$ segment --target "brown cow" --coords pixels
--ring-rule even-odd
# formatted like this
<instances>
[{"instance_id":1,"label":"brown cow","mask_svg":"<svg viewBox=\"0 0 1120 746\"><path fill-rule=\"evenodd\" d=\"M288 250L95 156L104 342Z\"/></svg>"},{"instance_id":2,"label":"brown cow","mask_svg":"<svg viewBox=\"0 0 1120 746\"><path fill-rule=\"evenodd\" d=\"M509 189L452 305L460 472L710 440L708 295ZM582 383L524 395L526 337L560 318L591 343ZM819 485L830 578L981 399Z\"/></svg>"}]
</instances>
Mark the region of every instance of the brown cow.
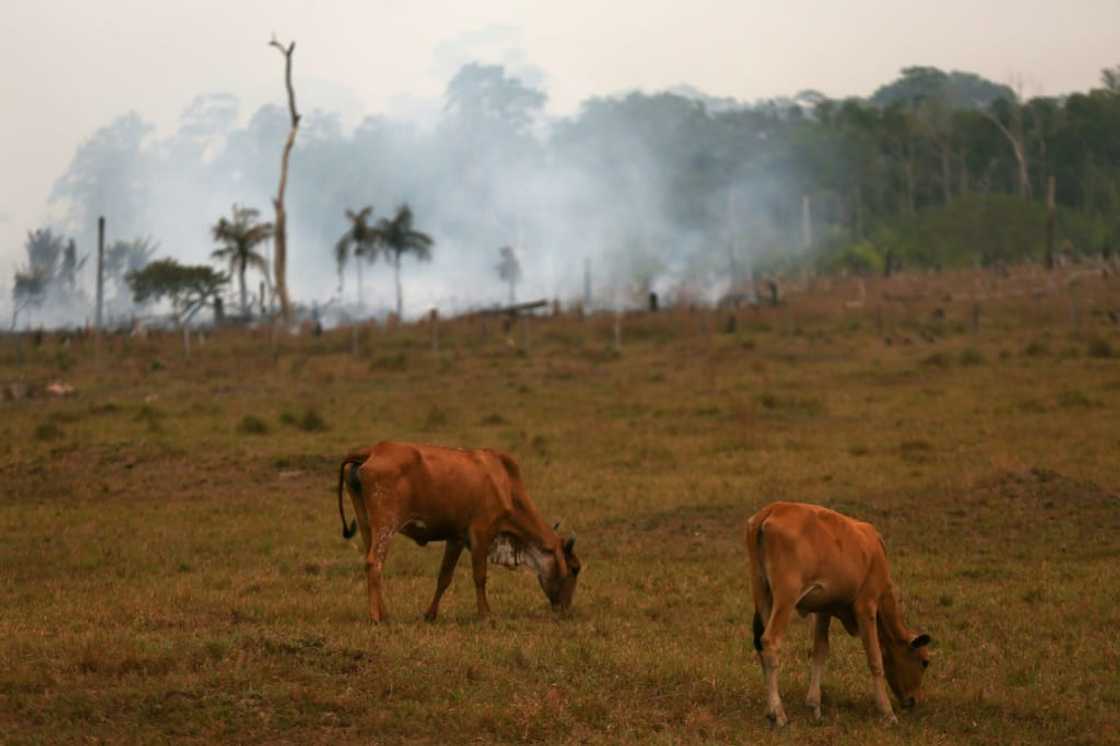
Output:
<instances>
[{"instance_id":1,"label":"brown cow","mask_svg":"<svg viewBox=\"0 0 1120 746\"><path fill-rule=\"evenodd\" d=\"M484 617L490 614L485 592L487 561L510 567L524 566L533 570L554 609L561 610L570 607L581 565L573 552L574 536L564 540L544 522L524 489L516 461L511 456L488 449L470 450L397 442L381 442L374 446L347 454L340 466L338 496L344 538L351 538L359 525L365 546L370 619L378 623L386 616L381 590L381 576L390 538L399 531L422 546L433 541L447 542L434 597L424 617L430 621L436 618L440 600L451 581L463 547L470 549L479 614ZM346 525L342 494L344 483L348 489L357 515L357 522Z\"/></svg>"},{"instance_id":2,"label":"brown cow","mask_svg":"<svg viewBox=\"0 0 1120 746\"><path fill-rule=\"evenodd\" d=\"M882 540L873 526L822 507L798 503L774 502L759 511L747 521L746 536L754 605L754 640L768 688L768 718L780 727L788 722L778 691L779 654L783 635L795 609L803 616L814 613L812 674L806 701L820 719L820 684L828 649L828 633L831 617L837 617L851 636L860 635L872 674L878 708L887 722L897 722L886 691L887 683L905 709L922 700L921 681L929 662L927 647L931 637L912 631L903 623Z\"/></svg>"}]
</instances>

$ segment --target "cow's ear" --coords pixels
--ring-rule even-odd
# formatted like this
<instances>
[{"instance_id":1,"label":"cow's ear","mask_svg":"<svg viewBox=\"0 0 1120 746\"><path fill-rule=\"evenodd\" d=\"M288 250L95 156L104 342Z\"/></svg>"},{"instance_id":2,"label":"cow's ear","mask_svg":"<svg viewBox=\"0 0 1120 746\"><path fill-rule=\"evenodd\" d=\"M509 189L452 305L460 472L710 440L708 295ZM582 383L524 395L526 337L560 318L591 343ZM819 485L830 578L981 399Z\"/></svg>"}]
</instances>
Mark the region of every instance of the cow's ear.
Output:
<instances>
[{"instance_id":1,"label":"cow's ear","mask_svg":"<svg viewBox=\"0 0 1120 746\"><path fill-rule=\"evenodd\" d=\"M570 555L573 551L575 540L575 536L574 534L564 541L563 546L564 553Z\"/></svg>"},{"instance_id":2,"label":"cow's ear","mask_svg":"<svg viewBox=\"0 0 1120 746\"><path fill-rule=\"evenodd\" d=\"M913 639L910 644L911 649L916 650L930 644L931 640L930 636L923 632Z\"/></svg>"}]
</instances>

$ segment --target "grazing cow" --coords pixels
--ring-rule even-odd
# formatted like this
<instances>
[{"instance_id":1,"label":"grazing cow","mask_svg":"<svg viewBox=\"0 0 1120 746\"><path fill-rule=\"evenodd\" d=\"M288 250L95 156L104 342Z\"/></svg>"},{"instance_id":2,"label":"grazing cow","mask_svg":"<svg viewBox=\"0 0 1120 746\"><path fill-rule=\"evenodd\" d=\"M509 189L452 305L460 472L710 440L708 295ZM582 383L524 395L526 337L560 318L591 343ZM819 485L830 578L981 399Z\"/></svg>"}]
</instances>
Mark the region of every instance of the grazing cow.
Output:
<instances>
[{"instance_id":1,"label":"grazing cow","mask_svg":"<svg viewBox=\"0 0 1120 746\"><path fill-rule=\"evenodd\" d=\"M359 526L365 544L370 618L375 624L386 616L381 590L381 576L390 538L400 532L422 546L433 541L447 542L434 597L424 617L430 621L436 619L440 599L452 580L456 564L464 547L470 550L479 613L483 618L490 614L485 592L487 561L513 568L521 565L536 572L539 582L554 609L561 610L570 607L581 565L573 552L574 536L564 540L544 522L524 489L516 461L511 456L488 449L470 450L397 442L382 442L372 447L351 452L340 465L338 496L344 538L350 538ZM352 499L357 519L347 527L342 496L344 483Z\"/></svg>"},{"instance_id":2,"label":"grazing cow","mask_svg":"<svg viewBox=\"0 0 1120 746\"><path fill-rule=\"evenodd\" d=\"M884 543L873 526L822 507L797 503L775 502L758 511L747 521L746 536L754 609L754 647L758 652L768 690L768 718L779 727L788 723L778 691L779 654L783 636L795 609L803 616L814 613L814 639L811 678L806 702L820 719L821 679L828 650L828 631L832 616L839 619L848 633L861 638L872 674L877 705L885 720L897 723L885 688L888 683L904 709L922 700L921 681L929 662L927 634L918 634L905 626L890 576Z\"/></svg>"}]
</instances>

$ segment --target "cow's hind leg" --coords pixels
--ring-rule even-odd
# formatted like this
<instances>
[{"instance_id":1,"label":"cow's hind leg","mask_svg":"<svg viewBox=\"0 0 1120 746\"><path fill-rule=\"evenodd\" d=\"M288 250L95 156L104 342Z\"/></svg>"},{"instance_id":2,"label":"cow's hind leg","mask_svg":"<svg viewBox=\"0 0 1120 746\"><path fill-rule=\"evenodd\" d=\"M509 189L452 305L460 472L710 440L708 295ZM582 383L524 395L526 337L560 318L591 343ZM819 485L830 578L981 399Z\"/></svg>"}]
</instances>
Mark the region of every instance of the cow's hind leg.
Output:
<instances>
[{"instance_id":1,"label":"cow's hind leg","mask_svg":"<svg viewBox=\"0 0 1120 746\"><path fill-rule=\"evenodd\" d=\"M382 594L382 572L387 553L390 540L397 531L396 517L382 516L376 516L370 525L371 543L366 555L368 593L369 597L369 613L372 623L379 623L385 618L386 612Z\"/></svg>"},{"instance_id":2,"label":"cow's hind leg","mask_svg":"<svg viewBox=\"0 0 1120 746\"><path fill-rule=\"evenodd\" d=\"M350 495L356 518L362 536L365 552L368 553L370 549L372 540L370 526L370 521L366 506L367 504L360 490L354 491L351 487Z\"/></svg>"},{"instance_id":3,"label":"cow's hind leg","mask_svg":"<svg viewBox=\"0 0 1120 746\"><path fill-rule=\"evenodd\" d=\"M455 568L459 560L464 544L459 540L447 540L441 565L434 597L425 615L426 621L433 621L437 618L439 604L442 596L452 582Z\"/></svg>"},{"instance_id":4,"label":"cow's hind leg","mask_svg":"<svg viewBox=\"0 0 1120 746\"><path fill-rule=\"evenodd\" d=\"M829 648L829 627L831 620L831 616L824 613L815 613L812 631L813 641L811 677L806 700L807 705L813 709L814 717L819 720L821 716L821 681Z\"/></svg>"},{"instance_id":5,"label":"cow's hind leg","mask_svg":"<svg viewBox=\"0 0 1120 746\"><path fill-rule=\"evenodd\" d=\"M762 648L759 654L767 686L767 716L773 724L779 727L786 725L788 721L780 697L778 682L778 675L780 668L780 650L783 637L792 615L793 604L774 598L772 602L770 612L761 637Z\"/></svg>"}]
</instances>

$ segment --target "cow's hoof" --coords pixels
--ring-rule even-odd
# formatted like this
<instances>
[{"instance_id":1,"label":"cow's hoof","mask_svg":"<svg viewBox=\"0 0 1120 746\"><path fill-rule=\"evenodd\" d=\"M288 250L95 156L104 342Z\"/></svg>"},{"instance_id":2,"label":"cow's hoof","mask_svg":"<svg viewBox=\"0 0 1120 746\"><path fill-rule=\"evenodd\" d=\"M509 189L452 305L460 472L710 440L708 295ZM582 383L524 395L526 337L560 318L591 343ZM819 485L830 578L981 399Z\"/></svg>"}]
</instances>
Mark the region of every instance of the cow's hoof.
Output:
<instances>
[{"instance_id":1,"label":"cow's hoof","mask_svg":"<svg viewBox=\"0 0 1120 746\"><path fill-rule=\"evenodd\" d=\"M883 715L883 724L887 726L893 726L898 724L898 720L896 716L892 713L888 715Z\"/></svg>"},{"instance_id":2,"label":"cow's hoof","mask_svg":"<svg viewBox=\"0 0 1120 746\"><path fill-rule=\"evenodd\" d=\"M788 719L784 713L785 712L767 712L767 717L770 722L771 727L778 729L785 727L788 723Z\"/></svg>"},{"instance_id":3,"label":"cow's hoof","mask_svg":"<svg viewBox=\"0 0 1120 746\"><path fill-rule=\"evenodd\" d=\"M814 720L819 721L822 719L822 713L820 705L812 706Z\"/></svg>"},{"instance_id":4,"label":"cow's hoof","mask_svg":"<svg viewBox=\"0 0 1120 746\"><path fill-rule=\"evenodd\" d=\"M425 613L423 617L426 622L430 623L435 622L437 618L437 613L429 611Z\"/></svg>"}]
</instances>

